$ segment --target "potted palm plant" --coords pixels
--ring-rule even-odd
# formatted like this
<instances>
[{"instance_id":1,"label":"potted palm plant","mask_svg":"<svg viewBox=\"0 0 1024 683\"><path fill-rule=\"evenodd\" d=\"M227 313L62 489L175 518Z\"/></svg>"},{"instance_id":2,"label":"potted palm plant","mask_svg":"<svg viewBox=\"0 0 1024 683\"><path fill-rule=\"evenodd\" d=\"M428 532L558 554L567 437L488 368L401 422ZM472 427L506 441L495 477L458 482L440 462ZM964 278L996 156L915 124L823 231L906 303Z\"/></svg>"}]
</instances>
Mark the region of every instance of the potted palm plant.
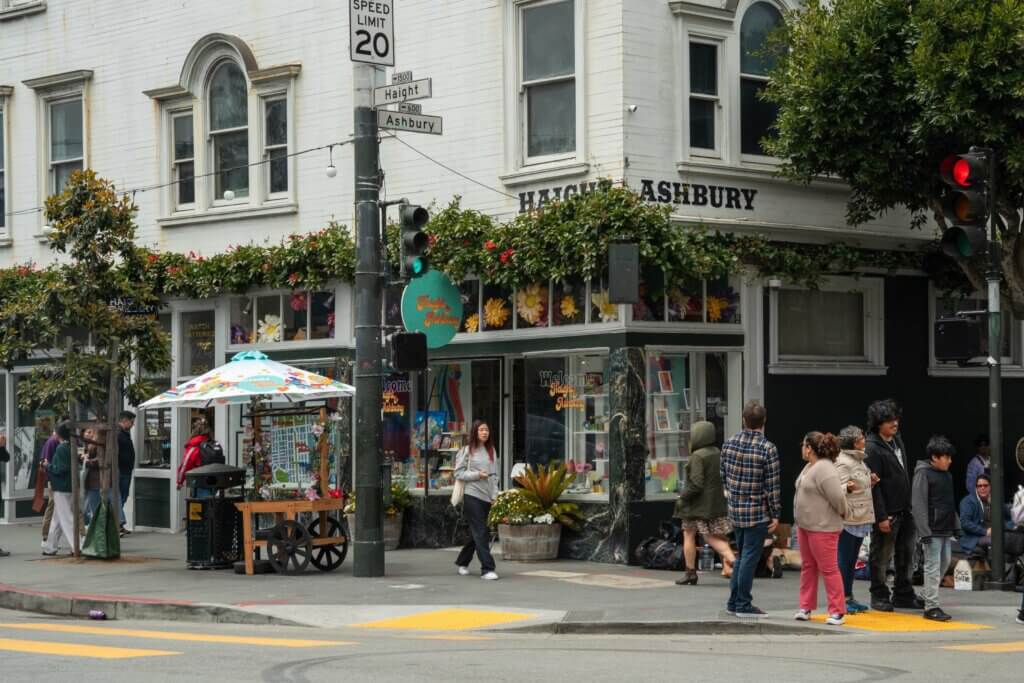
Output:
<instances>
[{"instance_id":1,"label":"potted palm plant","mask_svg":"<svg viewBox=\"0 0 1024 683\"><path fill-rule=\"evenodd\" d=\"M489 526L498 528L503 558L507 560L530 561L548 560L557 558L562 526L577 529L582 521L582 516L577 505L571 502L559 502L559 498L572 481L565 463L536 467L529 466L514 480L521 486L501 493L493 503L488 519Z\"/></svg>"},{"instance_id":2,"label":"potted palm plant","mask_svg":"<svg viewBox=\"0 0 1024 683\"><path fill-rule=\"evenodd\" d=\"M405 509L411 505L411 495L406 487L398 482L393 482L391 486L391 504L386 507L384 511L383 538L386 551L394 550L398 548L401 536L403 515ZM343 511L346 515L346 519L352 540L356 540L357 532L355 521L356 503L355 492L347 494L347 501Z\"/></svg>"}]
</instances>

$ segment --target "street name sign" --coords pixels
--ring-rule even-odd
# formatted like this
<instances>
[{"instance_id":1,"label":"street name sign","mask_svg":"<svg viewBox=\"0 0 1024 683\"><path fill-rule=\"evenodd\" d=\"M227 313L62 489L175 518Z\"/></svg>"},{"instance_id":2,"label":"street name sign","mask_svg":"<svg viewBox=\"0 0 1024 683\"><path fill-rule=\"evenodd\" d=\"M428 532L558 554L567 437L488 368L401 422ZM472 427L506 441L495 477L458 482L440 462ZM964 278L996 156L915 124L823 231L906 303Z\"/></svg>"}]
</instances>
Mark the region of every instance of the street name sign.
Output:
<instances>
[{"instance_id":1,"label":"street name sign","mask_svg":"<svg viewBox=\"0 0 1024 683\"><path fill-rule=\"evenodd\" d=\"M380 128L438 135L442 135L442 118L438 116L421 115L387 110L377 110L377 123Z\"/></svg>"},{"instance_id":2,"label":"street name sign","mask_svg":"<svg viewBox=\"0 0 1024 683\"><path fill-rule=\"evenodd\" d=\"M432 78L426 78L397 84L392 84L374 88L373 95L373 106L377 107L415 100L432 98Z\"/></svg>"},{"instance_id":3,"label":"street name sign","mask_svg":"<svg viewBox=\"0 0 1024 683\"><path fill-rule=\"evenodd\" d=\"M350 48L350 57L353 62L381 65L394 66L395 62L394 51L394 0L349 0Z\"/></svg>"}]
</instances>

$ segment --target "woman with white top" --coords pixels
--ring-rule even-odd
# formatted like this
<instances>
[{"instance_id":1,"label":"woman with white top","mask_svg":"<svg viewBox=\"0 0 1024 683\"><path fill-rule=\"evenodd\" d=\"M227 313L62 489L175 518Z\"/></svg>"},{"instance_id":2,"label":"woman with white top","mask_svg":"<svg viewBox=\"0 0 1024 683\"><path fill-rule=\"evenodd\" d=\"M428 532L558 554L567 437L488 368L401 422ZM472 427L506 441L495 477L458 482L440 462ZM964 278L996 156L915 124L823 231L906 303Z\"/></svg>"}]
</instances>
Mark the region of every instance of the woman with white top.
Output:
<instances>
[{"instance_id":1,"label":"woman with white top","mask_svg":"<svg viewBox=\"0 0 1024 683\"><path fill-rule=\"evenodd\" d=\"M468 445L460 450L456 456L455 477L465 485L463 500L464 512L472 538L461 550L456 560L459 576L470 574L468 567L475 551L481 563L481 579L494 580L500 578L495 571L495 563L489 548L490 535L487 526L487 518L493 501L497 494L498 483L495 474L495 450L490 440L489 426L483 421L477 420L473 422Z\"/></svg>"}]
</instances>

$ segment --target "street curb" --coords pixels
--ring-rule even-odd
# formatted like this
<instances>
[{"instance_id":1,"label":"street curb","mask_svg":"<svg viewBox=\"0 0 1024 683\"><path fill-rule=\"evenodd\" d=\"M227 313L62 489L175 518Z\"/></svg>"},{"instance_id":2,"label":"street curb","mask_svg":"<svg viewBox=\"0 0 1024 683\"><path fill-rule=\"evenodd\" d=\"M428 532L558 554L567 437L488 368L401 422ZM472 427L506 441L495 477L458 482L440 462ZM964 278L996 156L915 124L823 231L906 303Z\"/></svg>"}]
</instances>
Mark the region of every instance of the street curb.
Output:
<instances>
[{"instance_id":1,"label":"street curb","mask_svg":"<svg viewBox=\"0 0 1024 683\"><path fill-rule=\"evenodd\" d=\"M490 630L494 632L542 633L559 635L572 634L597 635L807 635L814 636L843 634L842 630L784 624L768 621L740 621L709 620L705 621L660 621L638 622L594 621L564 621Z\"/></svg>"},{"instance_id":2,"label":"street curb","mask_svg":"<svg viewBox=\"0 0 1024 683\"><path fill-rule=\"evenodd\" d=\"M253 625L307 626L299 622L236 608L226 605L206 603L182 603L170 601L124 599L111 596L92 596L25 590L0 584L0 608L66 617L88 617L90 610L102 610L109 620L152 620Z\"/></svg>"}]
</instances>

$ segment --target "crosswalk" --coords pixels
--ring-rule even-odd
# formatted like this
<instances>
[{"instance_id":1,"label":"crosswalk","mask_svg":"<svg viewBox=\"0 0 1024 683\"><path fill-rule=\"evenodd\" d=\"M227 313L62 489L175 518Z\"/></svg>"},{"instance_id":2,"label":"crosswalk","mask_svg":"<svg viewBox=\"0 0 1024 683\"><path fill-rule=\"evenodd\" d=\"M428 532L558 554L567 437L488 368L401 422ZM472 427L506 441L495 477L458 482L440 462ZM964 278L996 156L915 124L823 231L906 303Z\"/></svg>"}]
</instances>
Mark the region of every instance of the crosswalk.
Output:
<instances>
[{"instance_id":1,"label":"crosswalk","mask_svg":"<svg viewBox=\"0 0 1024 683\"><path fill-rule=\"evenodd\" d=\"M19 653L113 660L152 657L178 656L185 653L176 649L152 649L148 647L128 647L129 643L145 641L161 641L169 643L195 643L246 646L257 648L277 648L300 649L342 647L356 645L355 641L232 635L203 632L188 632L172 630L155 630L124 628L114 626L82 624L70 622L43 623L39 622L0 623L0 651ZM74 636L96 636L118 642L117 646L108 645L108 641L101 644L75 641ZM38 633L46 634L44 639L28 638Z\"/></svg>"}]
</instances>

